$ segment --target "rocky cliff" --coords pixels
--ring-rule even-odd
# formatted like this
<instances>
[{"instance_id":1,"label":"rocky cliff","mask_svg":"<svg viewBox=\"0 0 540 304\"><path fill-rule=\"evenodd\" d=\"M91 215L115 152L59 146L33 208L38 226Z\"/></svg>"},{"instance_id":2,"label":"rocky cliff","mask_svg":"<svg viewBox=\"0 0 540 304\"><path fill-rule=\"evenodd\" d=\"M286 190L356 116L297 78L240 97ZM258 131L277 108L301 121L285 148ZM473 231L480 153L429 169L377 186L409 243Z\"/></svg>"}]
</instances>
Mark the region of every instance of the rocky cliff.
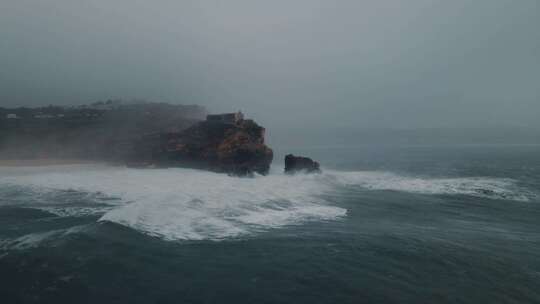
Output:
<instances>
[{"instance_id":1,"label":"rocky cliff","mask_svg":"<svg viewBox=\"0 0 540 304\"><path fill-rule=\"evenodd\" d=\"M88 106L68 107L53 106L38 108L0 109L0 159L27 159L60 158L103 160L127 164L134 167L190 167L239 175L266 174L269 170L274 153L265 143L265 129L252 120L246 120L241 112L209 115L204 108L194 105L173 105L162 103L132 103L124 104L111 101L96 103Z\"/></svg>"},{"instance_id":2,"label":"rocky cliff","mask_svg":"<svg viewBox=\"0 0 540 304\"><path fill-rule=\"evenodd\" d=\"M252 120L243 120L233 123L225 123L209 121L202 121L181 132L161 134L159 149L152 151L152 160L156 165L190 167L243 176L255 173L262 174L268 173L273 157L273 152L265 143L265 129Z\"/></svg>"}]
</instances>

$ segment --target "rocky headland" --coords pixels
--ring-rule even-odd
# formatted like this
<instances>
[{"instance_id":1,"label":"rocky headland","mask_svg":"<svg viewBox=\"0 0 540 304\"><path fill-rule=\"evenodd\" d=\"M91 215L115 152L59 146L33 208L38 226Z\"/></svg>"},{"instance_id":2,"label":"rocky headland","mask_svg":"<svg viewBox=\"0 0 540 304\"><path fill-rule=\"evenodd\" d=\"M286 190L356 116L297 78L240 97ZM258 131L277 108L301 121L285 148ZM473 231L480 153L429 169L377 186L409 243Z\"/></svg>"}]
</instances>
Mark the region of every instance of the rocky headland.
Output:
<instances>
[{"instance_id":1,"label":"rocky headland","mask_svg":"<svg viewBox=\"0 0 540 304\"><path fill-rule=\"evenodd\" d=\"M150 159L146 160L144 156L139 160L155 166L176 167L185 167L201 169L241 176L249 176L255 174L268 174L273 157L273 151L265 143L265 129L252 120L243 118L242 113L232 113L219 115L209 115L207 120L198 123L180 132L163 133L159 135L159 143L153 145L150 139L141 138L140 145L152 144Z\"/></svg>"},{"instance_id":2,"label":"rocky headland","mask_svg":"<svg viewBox=\"0 0 540 304\"><path fill-rule=\"evenodd\" d=\"M70 107L52 106L36 108L0 108L0 159L7 161L23 161L34 163L54 159L53 163L64 160L76 160L80 162L103 162L122 164L137 168L152 168L183 167L200 169L240 176L264 175L268 173L273 159L273 151L265 142L265 128L261 126L251 119L246 119L241 112L209 115L204 108L196 105L174 105L163 103L139 102L123 102L116 99L84 106ZM303 172L308 173L321 172L319 163L309 158L290 154L285 157L285 173Z\"/></svg>"},{"instance_id":3,"label":"rocky headland","mask_svg":"<svg viewBox=\"0 0 540 304\"><path fill-rule=\"evenodd\" d=\"M72 107L53 106L34 108L0 108L0 159L13 161L18 160L30 161L34 163L49 160L105 161L109 163L126 164L131 167L144 168L167 167L184 167L201 169L241 176L268 173L273 157L273 152L265 143L265 129L250 119L245 119L241 112L212 115L208 115L205 108L195 105L175 105L163 103L141 102L125 102L117 100L109 100L88 105Z\"/></svg>"}]
</instances>

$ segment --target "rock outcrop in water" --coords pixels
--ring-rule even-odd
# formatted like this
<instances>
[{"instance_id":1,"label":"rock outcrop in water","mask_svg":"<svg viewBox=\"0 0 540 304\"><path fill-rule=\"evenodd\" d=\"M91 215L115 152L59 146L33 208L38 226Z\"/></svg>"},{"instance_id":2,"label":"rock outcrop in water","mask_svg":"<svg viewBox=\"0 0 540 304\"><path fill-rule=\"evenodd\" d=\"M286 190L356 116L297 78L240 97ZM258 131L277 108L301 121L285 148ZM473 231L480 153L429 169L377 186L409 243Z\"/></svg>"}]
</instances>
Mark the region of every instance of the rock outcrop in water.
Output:
<instances>
[{"instance_id":1,"label":"rock outcrop in water","mask_svg":"<svg viewBox=\"0 0 540 304\"><path fill-rule=\"evenodd\" d=\"M297 172L314 173L319 173L321 172L320 168L320 164L318 162L314 161L310 158L291 155L293 154L289 154L285 156L285 172L292 174Z\"/></svg>"},{"instance_id":2,"label":"rock outcrop in water","mask_svg":"<svg viewBox=\"0 0 540 304\"><path fill-rule=\"evenodd\" d=\"M240 113L219 115L209 115L206 121L202 121L183 131L175 133L165 133L160 135L160 144L158 149L152 152L153 163L156 165L186 167L202 169L242 176L251 175L255 173L262 174L268 173L273 157L273 152L265 143L265 129L252 120L245 120ZM238 117L226 115L239 115Z\"/></svg>"}]
</instances>

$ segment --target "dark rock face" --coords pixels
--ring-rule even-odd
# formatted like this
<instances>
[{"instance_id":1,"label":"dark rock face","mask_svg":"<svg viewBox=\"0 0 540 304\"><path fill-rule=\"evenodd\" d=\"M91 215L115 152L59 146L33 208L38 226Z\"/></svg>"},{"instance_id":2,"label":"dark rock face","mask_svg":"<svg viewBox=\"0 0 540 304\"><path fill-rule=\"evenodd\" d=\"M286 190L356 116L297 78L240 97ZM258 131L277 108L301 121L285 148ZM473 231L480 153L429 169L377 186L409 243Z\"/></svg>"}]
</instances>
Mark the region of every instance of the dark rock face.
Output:
<instances>
[{"instance_id":1,"label":"dark rock face","mask_svg":"<svg viewBox=\"0 0 540 304\"><path fill-rule=\"evenodd\" d=\"M285 172L288 173L304 172L309 173L319 173L321 172L319 163L309 158L305 157L295 156L290 154L285 156Z\"/></svg>"},{"instance_id":2,"label":"dark rock face","mask_svg":"<svg viewBox=\"0 0 540 304\"><path fill-rule=\"evenodd\" d=\"M241 120L236 123L224 123L209 121L203 121L181 132L161 134L159 149L152 155L155 163L170 166L191 167L242 176L251 175L255 173L262 174L268 173L273 157L273 151L264 143L265 129L257 124L252 120Z\"/></svg>"}]
</instances>

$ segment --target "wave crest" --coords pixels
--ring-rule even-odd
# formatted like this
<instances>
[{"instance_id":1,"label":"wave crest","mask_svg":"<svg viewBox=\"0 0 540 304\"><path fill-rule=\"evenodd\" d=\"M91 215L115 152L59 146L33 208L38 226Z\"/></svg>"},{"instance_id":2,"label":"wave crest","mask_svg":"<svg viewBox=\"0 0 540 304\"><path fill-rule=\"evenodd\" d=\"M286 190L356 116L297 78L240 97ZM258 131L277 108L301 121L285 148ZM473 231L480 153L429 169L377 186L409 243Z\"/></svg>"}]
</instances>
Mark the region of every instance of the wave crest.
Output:
<instances>
[{"instance_id":1,"label":"wave crest","mask_svg":"<svg viewBox=\"0 0 540 304\"><path fill-rule=\"evenodd\" d=\"M92 207L101 216L99 220L118 223L167 240L217 240L253 234L264 230L302 223L308 221L333 220L346 215L347 211L325 199L325 195L342 187L357 187L363 191L376 190L400 191L424 194L467 195L491 198L526 201L529 197L516 187L516 180L492 178L450 178L434 179L409 177L383 172L350 172L326 171L322 174L289 176L282 174L274 174L252 178L234 178L226 175L188 169L166 169L146 170L101 166L63 166L23 173L0 177L0 184L13 184L21 186L60 191L72 190L95 194L86 197L92 199L95 206L80 204L73 206L40 206L46 210L62 210L56 214L73 216L77 212L92 213Z\"/></svg>"},{"instance_id":2,"label":"wave crest","mask_svg":"<svg viewBox=\"0 0 540 304\"><path fill-rule=\"evenodd\" d=\"M441 195L464 195L488 198L493 199L502 199L520 201L525 202L536 196L529 191L518 186L516 180L507 178L477 177L443 178L425 178L402 176L391 173L383 172L366 172L340 172L333 175L338 184L350 186L358 186L366 189L375 190L387 190L422 194Z\"/></svg>"}]
</instances>

